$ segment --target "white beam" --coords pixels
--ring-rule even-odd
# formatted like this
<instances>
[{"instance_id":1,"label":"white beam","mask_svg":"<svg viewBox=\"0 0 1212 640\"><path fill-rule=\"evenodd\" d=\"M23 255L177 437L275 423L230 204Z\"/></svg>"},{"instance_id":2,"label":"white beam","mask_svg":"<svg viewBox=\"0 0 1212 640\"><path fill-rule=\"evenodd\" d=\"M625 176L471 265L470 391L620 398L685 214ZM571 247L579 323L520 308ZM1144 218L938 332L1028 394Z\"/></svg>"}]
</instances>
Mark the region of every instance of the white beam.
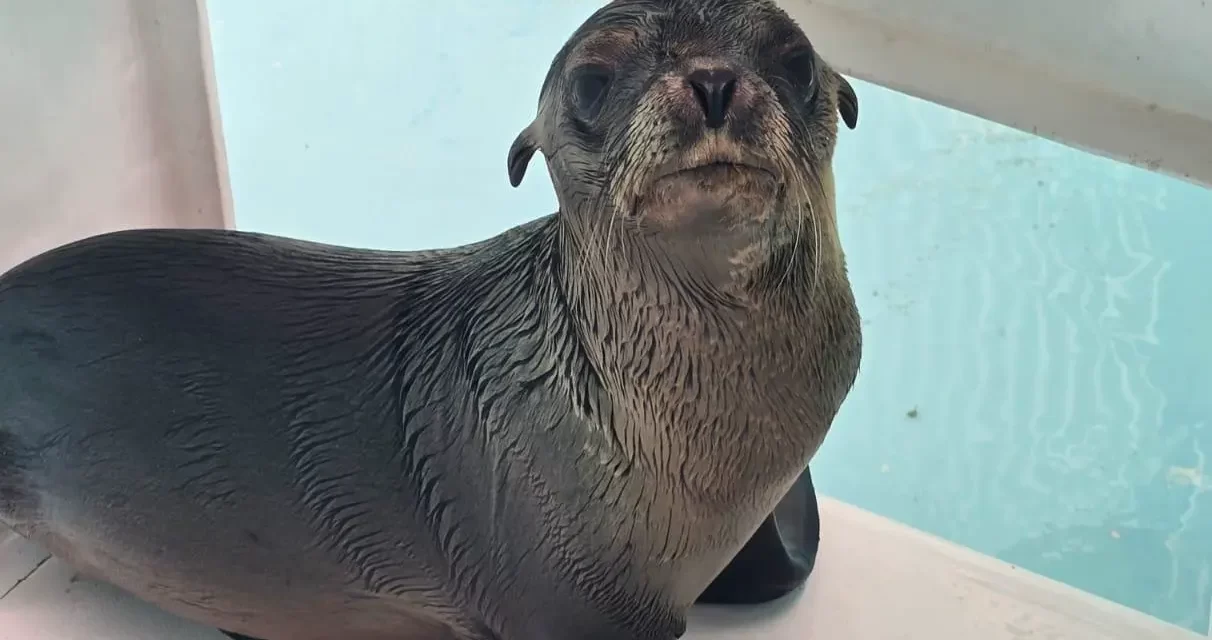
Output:
<instances>
[{"instance_id":1,"label":"white beam","mask_svg":"<svg viewBox=\"0 0 1212 640\"><path fill-rule=\"evenodd\" d=\"M781 0L781 4L796 18L825 57L844 73L1083 149L1196 182L1212 186L1212 10L1208 0L912 0Z\"/></svg>"}]
</instances>

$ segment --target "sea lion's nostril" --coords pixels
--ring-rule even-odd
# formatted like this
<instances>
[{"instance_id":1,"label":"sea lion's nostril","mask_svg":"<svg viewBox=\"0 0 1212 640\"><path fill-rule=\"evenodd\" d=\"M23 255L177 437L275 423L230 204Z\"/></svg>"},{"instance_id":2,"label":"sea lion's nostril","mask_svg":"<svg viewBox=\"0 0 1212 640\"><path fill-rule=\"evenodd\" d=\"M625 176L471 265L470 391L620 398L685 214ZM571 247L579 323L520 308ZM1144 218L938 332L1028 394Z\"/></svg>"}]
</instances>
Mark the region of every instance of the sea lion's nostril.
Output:
<instances>
[{"instance_id":1,"label":"sea lion's nostril","mask_svg":"<svg viewBox=\"0 0 1212 640\"><path fill-rule=\"evenodd\" d=\"M723 126L736 89L738 79L735 73L727 69L720 69L699 69L692 72L686 78L706 118L706 125L710 128L715 129Z\"/></svg>"}]
</instances>

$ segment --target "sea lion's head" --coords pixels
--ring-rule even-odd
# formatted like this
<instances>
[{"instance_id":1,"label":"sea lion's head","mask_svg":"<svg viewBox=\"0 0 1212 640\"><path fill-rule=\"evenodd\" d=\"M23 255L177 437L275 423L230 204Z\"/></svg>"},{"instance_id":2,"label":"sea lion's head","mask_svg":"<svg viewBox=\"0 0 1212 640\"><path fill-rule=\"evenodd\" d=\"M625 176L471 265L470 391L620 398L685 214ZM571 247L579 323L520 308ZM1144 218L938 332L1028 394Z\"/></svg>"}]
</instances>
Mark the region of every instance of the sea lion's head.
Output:
<instances>
[{"instance_id":1,"label":"sea lion's head","mask_svg":"<svg viewBox=\"0 0 1212 640\"><path fill-rule=\"evenodd\" d=\"M852 86L821 59L801 29L770 0L617 0L597 11L578 29L555 57L542 87L537 118L519 134L508 154L510 183L520 185L534 151L542 151L556 187L562 218L589 237L617 234L714 244L728 247L728 261L766 263L795 253L794 246L811 252L827 248L841 256L836 240L831 162L840 117L851 129L857 125L858 105Z\"/></svg>"}]
</instances>

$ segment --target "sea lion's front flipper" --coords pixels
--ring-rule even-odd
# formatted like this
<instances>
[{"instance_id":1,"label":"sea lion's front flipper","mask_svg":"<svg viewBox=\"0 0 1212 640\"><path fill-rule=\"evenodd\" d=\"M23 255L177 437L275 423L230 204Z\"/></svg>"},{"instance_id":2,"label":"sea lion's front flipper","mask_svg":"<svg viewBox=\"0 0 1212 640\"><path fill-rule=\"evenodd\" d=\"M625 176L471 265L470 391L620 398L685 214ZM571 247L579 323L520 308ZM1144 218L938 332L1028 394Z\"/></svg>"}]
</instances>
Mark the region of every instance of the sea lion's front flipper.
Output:
<instances>
[{"instance_id":1,"label":"sea lion's front flipper","mask_svg":"<svg viewBox=\"0 0 1212 640\"><path fill-rule=\"evenodd\" d=\"M698 598L697 603L726 605L737 604L760 604L778 599L797 589L805 583L814 566L819 545L820 526L818 505L809 470L805 470L792 487L741 550Z\"/></svg>"}]
</instances>

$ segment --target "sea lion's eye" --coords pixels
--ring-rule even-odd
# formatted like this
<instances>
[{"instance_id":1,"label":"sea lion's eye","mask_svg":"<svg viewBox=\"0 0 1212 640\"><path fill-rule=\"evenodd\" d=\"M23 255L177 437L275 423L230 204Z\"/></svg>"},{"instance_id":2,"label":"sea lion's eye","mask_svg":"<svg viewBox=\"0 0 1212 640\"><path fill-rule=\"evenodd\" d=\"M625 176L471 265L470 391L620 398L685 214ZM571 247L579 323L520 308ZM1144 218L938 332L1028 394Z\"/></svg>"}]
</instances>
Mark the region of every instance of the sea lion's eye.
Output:
<instances>
[{"instance_id":1,"label":"sea lion's eye","mask_svg":"<svg viewBox=\"0 0 1212 640\"><path fill-rule=\"evenodd\" d=\"M612 75L609 69L601 65L590 64L578 68L573 74L575 104L580 116L586 119L593 119L601 109L605 95L612 79Z\"/></svg>"},{"instance_id":2,"label":"sea lion's eye","mask_svg":"<svg viewBox=\"0 0 1212 640\"><path fill-rule=\"evenodd\" d=\"M792 51L784 60L783 64L789 79L793 84L804 91L806 101L810 101L815 98L817 91L817 76L816 57L814 51L808 47Z\"/></svg>"}]
</instances>

